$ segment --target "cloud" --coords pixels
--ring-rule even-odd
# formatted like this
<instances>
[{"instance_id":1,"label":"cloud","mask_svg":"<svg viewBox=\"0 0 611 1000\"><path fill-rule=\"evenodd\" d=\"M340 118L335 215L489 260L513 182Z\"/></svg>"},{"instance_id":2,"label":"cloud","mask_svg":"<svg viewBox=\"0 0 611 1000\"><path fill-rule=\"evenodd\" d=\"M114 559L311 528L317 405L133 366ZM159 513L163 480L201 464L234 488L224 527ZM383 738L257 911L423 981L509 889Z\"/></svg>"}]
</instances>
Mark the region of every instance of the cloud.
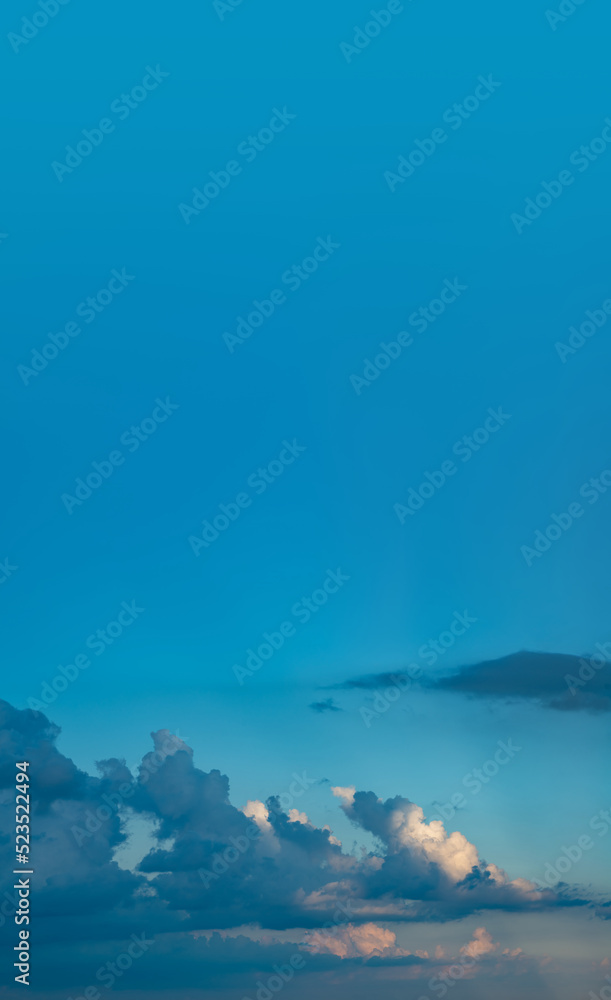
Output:
<instances>
[{"instance_id":1,"label":"cloud","mask_svg":"<svg viewBox=\"0 0 611 1000\"><path fill-rule=\"evenodd\" d=\"M351 806L353 803L356 790L354 786L341 787L343 786L333 786L331 789L332 793L335 797L340 798L346 805Z\"/></svg>"},{"instance_id":2,"label":"cloud","mask_svg":"<svg viewBox=\"0 0 611 1000\"><path fill-rule=\"evenodd\" d=\"M500 942L494 942L491 934L482 926L475 928L471 941L460 947L457 955L447 955L445 949L437 944L431 957L427 951L419 950L412 952L398 946L395 932L374 922L358 925L349 924L326 931L309 933L305 943L311 954L318 955L327 954L336 956L344 962L359 959L370 965L413 966L410 978L428 977L435 970L452 973L445 979L471 978L477 973L476 964L494 961L498 974L507 975L516 961L522 965L526 957L521 949L501 949ZM435 977L429 985L434 984L439 977Z\"/></svg>"},{"instance_id":3,"label":"cloud","mask_svg":"<svg viewBox=\"0 0 611 1000\"><path fill-rule=\"evenodd\" d=\"M566 654L522 651L499 658L465 666L455 672L437 677L429 675L420 677L421 689L445 691L481 698L500 698L508 700L527 699L538 702L547 708L563 711L584 711L594 714L611 711L611 662L606 657L611 654L611 644L597 644L597 652L581 656ZM413 682L407 672L383 672L349 679L332 687L343 690L381 690L394 685L404 690Z\"/></svg>"},{"instance_id":4,"label":"cloud","mask_svg":"<svg viewBox=\"0 0 611 1000\"><path fill-rule=\"evenodd\" d=\"M318 932L311 933L307 939L308 946L315 953L327 953L335 955L342 959L349 958L369 958L373 956L391 958L408 956L410 953L396 946L396 934L372 922L357 926L349 924L337 929L335 933L329 934Z\"/></svg>"},{"instance_id":5,"label":"cloud","mask_svg":"<svg viewBox=\"0 0 611 1000\"><path fill-rule=\"evenodd\" d=\"M460 948L460 953L476 959L494 952L498 949L499 945L494 943L490 934L483 927L479 927L475 930L472 941Z\"/></svg>"},{"instance_id":6,"label":"cloud","mask_svg":"<svg viewBox=\"0 0 611 1000\"><path fill-rule=\"evenodd\" d=\"M249 800L242 810L246 816L252 819L263 833L273 835L273 828L269 821L269 812L265 804L259 800Z\"/></svg>"},{"instance_id":7,"label":"cloud","mask_svg":"<svg viewBox=\"0 0 611 1000\"><path fill-rule=\"evenodd\" d=\"M343 710L340 707L336 705L333 698L328 698L324 700L310 704L309 708L318 713L321 714L328 711L331 712L338 712Z\"/></svg>"},{"instance_id":8,"label":"cloud","mask_svg":"<svg viewBox=\"0 0 611 1000\"><path fill-rule=\"evenodd\" d=\"M290 822L298 822L304 825L312 827L312 825L309 819L305 813L298 810L294 808L289 809L288 816Z\"/></svg>"},{"instance_id":9,"label":"cloud","mask_svg":"<svg viewBox=\"0 0 611 1000\"><path fill-rule=\"evenodd\" d=\"M343 800L342 808L351 822L372 833L381 845L380 862L366 877L361 876L361 892L364 897L384 899L405 905L409 899L412 912L426 919L449 919L481 909L519 909L537 908L546 903L534 884L524 879L510 880L499 867L480 858L477 848L458 830L448 834L440 820L426 822L422 808L409 800L398 796L384 801L371 792L356 792L350 799L351 789L336 789Z\"/></svg>"},{"instance_id":10,"label":"cloud","mask_svg":"<svg viewBox=\"0 0 611 1000\"><path fill-rule=\"evenodd\" d=\"M192 935L252 927L303 935L317 946L317 961L413 962L415 958L397 948L393 932L379 925L415 921L447 921L485 910L527 911L574 905L573 901L519 879L511 880L496 866L481 859L476 846L459 832L448 833L440 821L427 822L420 806L401 796L383 801L372 792L337 786L332 789L346 815L357 828L374 835L375 850L347 853L328 825L318 829L302 808L282 809L280 796L251 801L240 809L231 802L229 779L216 769L206 772L196 767L190 747L164 730L152 734L154 749L145 754L135 778L119 756L98 762L98 778L82 771L56 748L59 729L40 713L19 711L0 701L0 777L5 801L14 793L14 761L30 760L32 822L36 832L36 936L51 965L53 948L69 941L96 971L101 957L112 958L120 942L136 931L160 941L174 940L174 954L186 953L184 977L195 976L186 985L196 985L198 963L211 952L184 940ZM135 815L151 821L153 845L134 872L118 867L114 854L127 840L127 822ZM9 810L4 810L0 822L0 857L9 873L12 836ZM64 961L65 973L57 967L53 975L68 990L73 986L74 962ZM336 928L336 947L324 950L318 935L329 922ZM1 924L11 917L11 881L5 883ZM142 960L142 976L159 961L152 957ZM261 968L261 955L251 958Z\"/></svg>"},{"instance_id":11,"label":"cloud","mask_svg":"<svg viewBox=\"0 0 611 1000\"><path fill-rule=\"evenodd\" d=\"M563 711L586 711L594 713L611 711L611 664L599 653L582 657L566 654L521 651L501 658L466 666L456 673L436 680L429 680L429 685L437 689L479 697L496 697L508 699L530 699L539 701L546 707Z\"/></svg>"}]
</instances>

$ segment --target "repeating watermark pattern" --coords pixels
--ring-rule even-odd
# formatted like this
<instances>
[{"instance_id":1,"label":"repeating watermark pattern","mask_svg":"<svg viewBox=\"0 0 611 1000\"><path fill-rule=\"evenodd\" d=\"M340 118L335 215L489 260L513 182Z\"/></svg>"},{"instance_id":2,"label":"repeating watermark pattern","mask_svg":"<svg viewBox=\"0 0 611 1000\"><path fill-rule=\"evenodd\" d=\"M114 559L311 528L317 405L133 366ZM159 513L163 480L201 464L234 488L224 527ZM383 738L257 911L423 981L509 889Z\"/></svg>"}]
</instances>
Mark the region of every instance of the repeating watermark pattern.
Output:
<instances>
[{"instance_id":1,"label":"repeating watermark pattern","mask_svg":"<svg viewBox=\"0 0 611 1000\"><path fill-rule=\"evenodd\" d=\"M429 666L435 665L440 656L444 655L454 645L457 638L461 636L474 624L478 622L477 618L470 615L465 609L462 613L454 612L452 620L447 629L441 632L436 639L430 639L419 647L418 655Z\"/></svg>"},{"instance_id":2,"label":"repeating watermark pattern","mask_svg":"<svg viewBox=\"0 0 611 1000\"><path fill-rule=\"evenodd\" d=\"M567 358L577 353L580 348L584 346L588 339L594 336L607 322L608 317L611 316L611 299L607 299L602 303L602 307L594 310L586 310L585 314L587 318L577 329L574 325L569 328L568 344L557 341L554 346L561 362L566 365Z\"/></svg>"},{"instance_id":3,"label":"repeating watermark pattern","mask_svg":"<svg viewBox=\"0 0 611 1000\"><path fill-rule=\"evenodd\" d=\"M285 620L278 627L277 631L263 633L263 641L255 649L249 648L246 652L245 666L234 664L232 670L240 685L262 667L264 662L269 661L284 644L287 639L293 637L298 630L292 621ZM327 603L329 596L338 592L350 578L339 569L334 571L328 570L324 582L308 597L303 597L292 606L291 615L301 624L305 624Z\"/></svg>"},{"instance_id":4,"label":"repeating watermark pattern","mask_svg":"<svg viewBox=\"0 0 611 1000\"><path fill-rule=\"evenodd\" d=\"M273 994L277 994L285 985L293 979L295 972L303 969L306 965L306 960L301 952L296 952L289 958L289 964L285 965L273 965L273 973L265 981L259 980L256 983L257 988L256 995L256 1000L271 1000ZM252 1000L247 995L243 1000Z\"/></svg>"},{"instance_id":5,"label":"repeating watermark pattern","mask_svg":"<svg viewBox=\"0 0 611 1000\"><path fill-rule=\"evenodd\" d=\"M521 545L520 551L526 563L529 567L546 552L570 529L576 520L581 518L585 512L585 508L577 501L573 501L568 506L567 510L558 514L551 514L550 522L544 530L537 529L534 534L534 539L532 545ZM581 485L579 492L580 497L586 500L590 506L596 504L602 495L606 493L611 484L611 470L605 469L596 477L592 477Z\"/></svg>"},{"instance_id":6,"label":"repeating watermark pattern","mask_svg":"<svg viewBox=\"0 0 611 1000\"><path fill-rule=\"evenodd\" d=\"M218 505L219 513L208 520L202 521L202 529L199 535L192 534L187 539L195 555L199 556L202 549L206 549L233 523L237 521L243 511L252 505L253 497L247 491L240 491L233 500L226 504L222 503ZM284 439L282 449L277 458L272 459L266 466L260 467L247 477L246 484L259 496L282 475L287 467L292 464L307 449L294 438L291 443Z\"/></svg>"},{"instance_id":7,"label":"repeating watermark pattern","mask_svg":"<svg viewBox=\"0 0 611 1000\"><path fill-rule=\"evenodd\" d=\"M395 503L393 508L401 524L405 523L407 517L412 516L424 506L425 501L432 498L458 470L458 466L451 460L447 459L442 462L439 470L425 471L423 480L417 488L409 487L407 504ZM488 415L481 426L472 431L470 435L465 435L454 444L452 452L456 457L460 457L463 464L469 461L512 416L504 413L501 406L495 410L488 408Z\"/></svg>"},{"instance_id":8,"label":"repeating watermark pattern","mask_svg":"<svg viewBox=\"0 0 611 1000\"><path fill-rule=\"evenodd\" d=\"M213 7L222 22L225 18L226 14L234 12L236 8L242 4L243 0L213 0Z\"/></svg>"},{"instance_id":9,"label":"repeating watermark pattern","mask_svg":"<svg viewBox=\"0 0 611 1000\"><path fill-rule=\"evenodd\" d=\"M20 32L11 32L6 36L15 53L19 53L21 47L28 44L38 34L39 30L48 24L50 18L54 18L62 7L67 5L71 0L39 0L37 8L30 17L22 16Z\"/></svg>"},{"instance_id":10,"label":"repeating watermark pattern","mask_svg":"<svg viewBox=\"0 0 611 1000\"><path fill-rule=\"evenodd\" d=\"M82 826L73 825L70 830L79 848L87 840L96 834L112 815L119 813L122 808L136 792L138 785L133 782L125 782L120 784L116 790L108 793L103 793L101 797L102 801L95 810L86 810ZM152 775L156 773L169 755L184 747L184 742L179 735L170 734L157 750L147 755L140 765L140 771L139 780L140 784L146 783Z\"/></svg>"},{"instance_id":11,"label":"repeating watermark pattern","mask_svg":"<svg viewBox=\"0 0 611 1000\"><path fill-rule=\"evenodd\" d=\"M18 571L19 567L10 563L8 557L0 561L0 584L4 583Z\"/></svg>"},{"instance_id":12,"label":"repeating watermark pattern","mask_svg":"<svg viewBox=\"0 0 611 1000\"><path fill-rule=\"evenodd\" d=\"M589 1000L611 1000L611 985L606 985L601 988L597 994L590 990L588 996ZM611 975L606 975L605 978L608 984L611 984Z\"/></svg>"},{"instance_id":13,"label":"repeating watermark pattern","mask_svg":"<svg viewBox=\"0 0 611 1000\"><path fill-rule=\"evenodd\" d=\"M221 191L226 189L234 178L242 174L243 166L237 159L230 159L220 171L208 171L208 181L204 184L203 191L196 187L192 189L194 193L190 203L180 202L177 209L187 226L193 217L199 216L219 195ZM284 106L282 110L273 107L270 121L254 135L250 135L237 146L237 154L248 164L252 163L262 151L268 147L275 139L298 115L292 113Z\"/></svg>"},{"instance_id":14,"label":"repeating watermark pattern","mask_svg":"<svg viewBox=\"0 0 611 1000\"><path fill-rule=\"evenodd\" d=\"M591 681L599 670L611 666L611 642L607 642L603 644L596 642L595 646L598 651L587 658L580 658L580 668L578 677L567 673L564 678L566 684L570 693L574 696L578 693L578 688L584 688L590 680Z\"/></svg>"},{"instance_id":15,"label":"repeating watermark pattern","mask_svg":"<svg viewBox=\"0 0 611 1000\"><path fill-rule=\"evenodd\" d=\"M366 728L370 728L373 720L384 714L404 693L412 688L413 682L417 683L423 672L421 664L412 662L405 671L388 677L393 683L382 690L377 691L371 703L360 707L359 711ZM465 610L461 613L454 612L452 620L447 630L442 631L436 639L429 638L418 650L418 657L430 667L455 644L457 638L463 635L478 619Z\"/></svg>"},{"instance_id":16,"label":"repeating watermark pattern","mask_svg":"<svg viewBox=\"0 0 611 1000\"><path fill-rule=\"evenodd\" d=\"M245 318L241 315L236 318L236 328L235 333L225 331L222 337L230 353L234 353L235 349L251 336L255 329L260 328L274 313L277 307L287 302L287 296L281 288L274 288L266 299L252 301L253 308ZM283 272L281 282L293 293L299 290L302 286L318 269L320 264L328 260L341 245L333 241L330 235L326 239L318 237L312 254Z\"/></svg>"},{"instance_id":17,"label":"repeating watermark pattern","mask_svg":"<svg viewBox=\"0 0 611 1000\"><path fill-rule=\"evenodd\" d=\"M427 138L414 140L414 149L406 155L400 155L395 171L386 170L383 175L391 193L395 193L397 187L413 175L415 171L434 155L439 145L445 143L449 137L444 128L435 127ZM487 78L480 75L473 93L464 98L461 103L455 103L446 109L441 118L455 132L479 109L502 84L495 80L490 73Z\"/></svg>"},{"instance_id":18,"label":"repeating watermark pattern","mask_svg":"<svg viewBox=\"0 0 611 1000\"><path fill-rule=\"evenodd\" d=\"M576 179L574 173L568 169L564 169L558 174L558 178L549 182L543 181L541 185L542 190L537 193L534 198L529 197L524 200L523 214L514 212L509 216L519 236L527 226L531 226L552 203L561 197L567 187L572 185ZM582 145L571 153L569 161L581 174L588 170L592 163L605 153L608 145L611 141L611 119L607 116L604 120L605 126L600 135L591 140L588 144Z\"/></svg>"},{"instance_id":19,"label":"repeating watermark pattern","mask_svg":"<svg viewBox=\"0 0 611 1000\"><path fill-rule=\"evenodd\" d=\"M470 791L472 795L477 795L499 772L502 767L509 763L522 748L514 745L511 737L506 742L498 741L495 753L478 768L474 768L464 775L461 782L462 786ZM457 811L464 808L467 802L466 796L461 792L454 792L444 804L434 803L434 809L443 820L447 821L453 818Z\"/></svg>"},{"instance_id":20,"label":"repeating watermark pattern","mask_svg":"<svg viewBox=\"0 0 611 1000\"><path fill-rule=\"evenodd\" d=\"M524 201L523 214L512 212L510 218L518 234L521 235L525 227L532 225L533 221L539 218L544 210L550 207L554 199L558 199L564 192L565 188L573 184L575 177L570 170L564 169L559 174L557 179L550 182L543 181L541 185L543 189L533 198L529 197Z\"/></svg>"},{"instance_id":21,"label":"repeating watermark pattern","mask_svg":"<svg viewBox=\"0 0 611 1000\"><path fill-rule=\"evenodd\" d=\"M28 386L32 378L37 376L63 351L67 348L71 341L81 333L81 325L70 320L59 333L48 333L48 342L43 345L41 350L31 349L30 366L21 364L16 367L24 385ZM124 267L119 271L113 268L109 282L93 296L89 296L77 305L75 312L88 325L94 322L97 318L135 278Z\"/></svg>"},{"instance_id":22,"label":"repeating watermark pattern","mask_svg":"<svg viewBox=\"0 0 611 1000\"><path fill-rule=\"evenodd\" d=\"M56 160L52 161L51 166L59 182L62 183L66 174L72 174L92 152L94 148L99 147L107 136L115 131L116 123L109 117L103 117L98 123L97 127L81 130L81 134L84 138L77 141L76 147L66 146L66 156L63 162ZM123 121L146 100L151 92L157 89L161 82L170 75L157 64L154 70L149 64L141 82L132 88L127 94L123 93L110 103L110 113L118 118L118 121Z\"/></svg>"},{"instance_id":23,"label":"repeating watermark pattern","mask_svg":"<svg viewBox=\"0 0 611 1000\"><path fill-rule=\"evenodd\" d=\"M198 869L198 874L207 888L224 874L250 850L251 846L259 841L263 829L255 821L246 828L246 834L229 838L230 844L222 851L215 854L209 869L202 868ZM269 817L270 812L277 816L289 815L289 817L303 815L292 809L295 800L301 798L312 786L320 783L320 779L308 778L306 769L301 776L294 772L288 790L272 797L264 804L256 803L262 811L258 812L252 802L248 803L251 808L248 812L246 807L243 811L248 818L259 817Z\"/></svg>"},{"instance_id":24,"label":"repeating watermark pattern","mask_svg":"<svg viewBox=\"0 0 611 1000\"><path fill-rule=\"evenodd\" d=\"M154 939L148 939L143 931L139 934L133 933L130 937L131 943L112 961L108 961L95 972L95 981L107 990L112 988L117 981L123 977L126 972L130 970L135 961L144 956L154 943ZM103 995L94 983L85 988L82 995L75 998L69 997L68 1000L100 1000Z\"/></svg>"},{"instance_id":25,"label":"repeating watermark pattern","mask_svg":"<svg viewBox=\"0 0 611 1000\"><path fill-rule=\"evenodd\" d=\"M281 991L285 985L293 979L295 972L303 969L307 964L302 952L298 950L289 959L289 965L273 965L273 974L264 981L259 979L256 983L256 1000L272 1000L273 995ZM325 922L319 932L323 939L327 939L337 933L338 929L353 920L355 916L351 902L348 898L345 902L336 902L336 907L333 915L333 919ZM306 940L300 947L313 947ZM247 995L242 1000L252 1000Z\"/></svg>"},{"instance_id":26,"label":"repeating watermark pattern","mask_svg":"<svg viewBox=\"0 0 611 1000\"><path fill-rule=\"evenodd\" d=\"M17 893L18 887L13 886L12 888L16 890L12 895L6 889L4 892L2 902L0 905L0 928L4 926L7 919L15 916L15 914L19 915L18 911L20 899Z\"/></svg>"},{"instance_id":27,"label":"repeating watermark pattern","mask_svg":"<svg viewBox=\"0 0 611 1000\"><path fill-rule=\"evenodd\" d=\"M178 728L176 734L168 733L162 744L153 751L147 753L143 759L134 763L129 769L131 772L138 771L138 779L141 784L146 784L150 779L157 772L168 756L180 750L186 750L186 741L190 738L186 736L182 737Z\"/></svg>"},{"instance_id":28,"label":"repeating watermark pattern","mask_svg":"<svg viewBox=\"0 0 611 1000\"><path fill-rule=\"evenodd\" d=\"M532 878L533 882L540 891L546 891L553 887L554 892L559 896L573 903L575 900L574 888L568 883L560 882L554 885L536 878ZM583 903L583 908L588 911L593 918L597 915L598 902L592 900ZM571 848L567 849L565 848L560 860L563 861L567 859L566 851L571 851ZM551 874L552 873L548 873L548 878Z\"/></svg>"},{"instance_id":29,"label":"repeating watermark pattern","mask_svg":"<svg viewBox=\"0 0 611 1000\"><path fill-rule=\"evenodd\" d=\"M261 835L261 828L254 822L247 826L245 835L239 835L238 837L230 836L230 844L221 852L216 852L211 861L209 869L202 867L198 869L198 874L207 890L213 881L217 880L224 874L249 850L253 843L257 842Z\"/></svg>"},{"instance_id":30,"label":"repeating watermark pattern","mask_svg":"<svg viewBox=\"0 0 611 1000\"><path fill-rule=\"evenodd\" d=\"M576 11L577 7L583 4L586 0L562 0L557 11L549 9L545 12L546 19L552 30L556 31L559 25L564 22Z\"/></svg>"},{"instance_id":31,"label":"repeating watermark pattern","mask_svg":"<svg viewBox=\"0 0 611 1000\"><path fill-rule=\"evenodd\" d=\"M362 28L355 25L353 29L354 33L352 44L345 42L341 42L339 47L346 61L350 63L355 55L360 55L369 45L372 39L376 38L381 33L382 29L388 27L391 22L393 16L403 12L404 8L403 3L398 0L391 0L385 7L378 11L372 9L370 13L371 19Z\"/></svg>"},{"instance_id":32,"label":"repeating watermark pattern","mask_svg":"<svg viewBox=\"0 0 611 1000\"><path fill-rule=\"evenodd\" d=\"M403 349L413 345L413 336L411 332L405 330L396 335L396 340L388 343L380 343L381 352L374 357L373 361L368 358L364 359L363 375L350 374L350 382L358 396L389 367L392 361L396 360L401 354ZM424 333L446 310L447 306L456 301L469 286L462 285L456 277L451 281L445 278L438 298L432 299L427 305L423 306L411 313L408 322L418 333Z\"/></svg>"},{"instance_id":33,"label":"repeating watermark pattern","mask_svg":"<svg viewBox=\"0 0 611 1000\"><path fill-rule=\"evenodd\" d=\"M34 711L40 711L44 712L46 708L57 700L58 695L66 691L69 685L77 680L81 672L91 666L92 661L86 653L80 653L75 656L73 663L58 666L58 672L50 682L43 682L39 699L30 697L27 701L27 706ZM135 600L122 602L116 618L107 623L103 629L99 629L87 637L84 644L95 656L99 657L119 638L123 635L124 630L133 624L146 609L137 606Z\"/></svg>"},{"instance_id":34,"label":"repeating watermark pattern","mask_svg":"<svg viewBox=\"0 0 611 1000\"><path fill-rule=\"evenodd\" d=\"M555 860L553 864L548 861L545 865L545 881L534 879L539 888L549 888L555 886L581 859L584 853L590 850L595 846L595 842L587 832L578 837L576 843L561 847L561 853ZM605 837L611 827L611 809L601 809L589 819L588 829L597 833L599 838Z\"/></svg>"},{"instance_id":35,"label":"repeating watermark pattern","mask_svg":"<svg viewBox=\"0 0 611 1000\"><path fill-rule=\"evenodd\" d=\"M94 461L90 464L94 470L75 480L74 496L67 493L61 494L61 500L70 516L76 506L80 506L107 480L112 476L115 470L125 463L125 456L121 450L115 449L109 453L108 458L101 461ZM120 443L127 448L128 453L133 453L156 432L160 424L165 422L179 407L166 396L164 401L158 397L155 401L156 405L150 417L146 417L138 425L133 425L120 435Z\"/></svg>"},{"instance_id":36,"label":"repeating watermark pattern","mask_svg":"<svg viewBox=\"0 0 611 1000\"><path fill-rule=\"evenodd\" d=\"M440 1000L448 993L448 989L453 986L469 972L470 972L481 958L481 953L477 950L472 950L472 945L468 944L461 947L457 961L447 967L443 972L432 977L426 987L433 992L435 997ZM423 994L417 1000L430 1000L429 996Z\"/></svg>"},{"instance_id":37,"label":"repeating watermark pattern","mask_svg":"<svg viewBox=\"0 0 611 1000\"><path fill-rule=\"evenodd\" d=\"M295 801L299 799L315 785L320 784L321 778L312 779L307 776L307 771L303 770L302 774L293 772L291 776L293 780L288 786L287 790L280 793L268 801L267 808L277 816L284 814L288 814L294 805Z\"/></svg>"},{"instance_id":38,"label":"repeating watermark pattern","mask_svg":"<svg viewBox=\"0 0 611 1000\"><path fill-rule=\"evenodd\" d=\"M372 720L381 716L407 691L417 684L422 674L422 667L417 664L410 664L405 671L397 674L390 674L384 677L384 681L380 681L380 689L376 691L371 704L360 706L359 711L366 728L371 728ZM382 689L382 684L388 680L392 682Z\"/></svg>"}]
</instances>

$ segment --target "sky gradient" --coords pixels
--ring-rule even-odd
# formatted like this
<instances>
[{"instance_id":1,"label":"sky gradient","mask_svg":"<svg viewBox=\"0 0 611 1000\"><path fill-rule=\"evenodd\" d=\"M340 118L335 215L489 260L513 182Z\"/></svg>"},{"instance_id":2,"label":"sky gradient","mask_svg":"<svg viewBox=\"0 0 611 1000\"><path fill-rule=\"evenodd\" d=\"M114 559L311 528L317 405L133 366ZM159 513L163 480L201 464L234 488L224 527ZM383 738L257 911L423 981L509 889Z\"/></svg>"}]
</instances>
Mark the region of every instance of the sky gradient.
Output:
<instances>
[{"instance_id":1,"label":"sky gradient","mask_svg":"<svg viewBox=\"0 0 611 1000\"><path fill-rule=\"evenodd\" d=\"M611 636L608 589L611 459L607 429L611 281L606 253L611 133L607 78L609 13L593 0L555 5L517 0L509 7L417 0L375 5L204 0L172 8L9 0L3 9L5 182L0 227L4 315L3 361L5 512L0 568L4 662L0 735L5 873L11 863L15 759L32 758L37 956L31 1000L76 1000L91 983L130 1000L263 1000L274 964L294 969L282 997L421 999L443 995L439 978L458 963L451 996L583 1000L606 986L611 846L608 785ZM133 932L156 941L110 986L95 980L96 970L126 950ZM254 838L218 881L198 874L250 830ZM582 837L592 839L554 887L545 877ZM117 793L120 800L80 844L75 830ZM3 961L16 932L3 911Z\"/></svg>"}]
</instances>

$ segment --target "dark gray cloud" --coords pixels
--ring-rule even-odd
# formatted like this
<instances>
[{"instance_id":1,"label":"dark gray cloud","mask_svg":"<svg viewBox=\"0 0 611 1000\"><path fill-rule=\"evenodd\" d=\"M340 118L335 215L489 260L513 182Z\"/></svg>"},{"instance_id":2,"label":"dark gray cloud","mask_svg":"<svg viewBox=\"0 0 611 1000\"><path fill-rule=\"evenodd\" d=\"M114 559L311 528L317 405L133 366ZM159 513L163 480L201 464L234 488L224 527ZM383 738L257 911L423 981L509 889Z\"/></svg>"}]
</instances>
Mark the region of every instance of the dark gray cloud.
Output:
<instances>
[{"instance_id":1,"label":"dark gray cloud","mask_svg":"<svg viewBox=\"0 0 611 1000\"><path fill-rule=\"evenodd\" d=\"M607 658L611 653L611 644L597 645L596 652L580 656L568 654L522 651L499 658L465 666L453 673L441 676L421 675L418 682L422 689L446 691L482 698L501 698L506 700L527 699L539 702L545 707L561 711L585 711L595 714L611 711L611 663ZM385 672L354 677L334 686L335 689L376 691L395 685L404 690L414 683L412 674L400 672Z\"/></svg>"},{"instance_id":2,"label":"dark gray cloud","mask_svg":"<svg viewBox=\"0 0 611 1000\"><path fill-rule=\"evenodd\" d=\"M521 651L501 658L466 666L456 673L428 683L438 689L480 697L496 697L508 699L528 699L537 700L547 707L564 711L611 712L611 665L600 652L583 656L553 653Z\"/></svg>"},{"instance_id":3,"label":"dark gray cloud","mask_svg":"<svg viewBox=\"0 0 611 1000\"><path fill-rule=\"evenodd\" d=\"M329 698L309 704L309 708L320 714L327 712L338 712L343 710L335 703L334 698Z\"/></svg>"},{"instance_id":4,"label":"dark gray cloud","mask_svg":"<svg viewBox=\"0 0 611 1000\"><path fill-rule=\"evenodd\" d=\"M205 995L214 997L227 996L229 1000L265 1000L276 992L278 980L272 981L273 994L265 985L279 968L290 985L287 996L308 1000L314 995L368 999L373 995L382 995L392 1000L416 1000L431 980L438 985L432 996L441 996L440 978L454 959L438 958L421 953L339 957L335 954L311 950L306 939L298 946L271 939L263 944L242 934L227 938L216 932L207 937L160 935L153 939L144 939L148 949L123 973L109 983L108 972L119 955L124 954L130 938L116 940L108 950L89 948L76 950L67 943L37 950L38 959L45 971L45 992L29 991L34 1000L67 1000L67 996L81 997L87 986L97 987L106 997L105 984L114 987L108 995L151 1000L198 1000ZM533 962L522 955L518 965L497 946L495 954L481 956L477 962L479 976L491 978L487 993L479 982L471 986L468 996L489 996L495 979L507 979L524 987L525 973L534 973ZM397 970L396 989L387 977L381 981L375 971L381 968ZM344 939L343 927L329 929L327 940ZM406 979L399 970L412 966L418 978ZM298 971L290 978L291 959L298 956L300 961ZM10 991L2 995L17 1000L20 993ZM104 986L96 976L99 971L106 975ZM363 981L368 985L364 992L355 992Z\"/></svg>"}]
</instances>

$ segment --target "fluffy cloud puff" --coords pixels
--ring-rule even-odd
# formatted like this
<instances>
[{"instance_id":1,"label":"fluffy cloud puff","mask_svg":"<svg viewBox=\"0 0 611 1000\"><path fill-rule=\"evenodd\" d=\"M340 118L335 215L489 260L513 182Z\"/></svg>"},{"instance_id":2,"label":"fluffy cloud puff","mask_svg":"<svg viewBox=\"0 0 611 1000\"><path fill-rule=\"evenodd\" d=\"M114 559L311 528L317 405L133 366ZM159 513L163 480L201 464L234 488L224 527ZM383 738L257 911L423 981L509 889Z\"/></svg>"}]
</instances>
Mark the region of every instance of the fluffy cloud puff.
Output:
<instances>
[{"instance_id":1,"label":"fluffy cloud puff","mask_svg":"<svg viewBox=\"0 0 611 1000\"><path fill-rule=\"evenodd\" d=\"M308 935L307 944L314 954L327 953L335 955L342 959L349 958L369 958L373 956L391 958L408 956L409 952L397 947L395 933L372 922L356 926L350 924L338 928L336 933L327 935L320 932L314 932Z\"/></svg>"},{"instance_id":2,"label":"fluffy cloud puff","mask_svg":"<svg viewBox=\"0 0 611 1000\"><path fill-rule=\"evenodd\" d=\"M389 901L400 902L407 911L404 915L414 914L432 919L447 919L480 909L516 909L537 908L550 902L537 889L535 885L523 879L510 880L500 868L479 858L477 848L459 831L448 834L440 820L426 822L422 808L401 796L383 801L371 792L357 792L351 788L334 788L334 792L342 801L342 809L354 824L372 833L380 843L380 864L360 878L361 896L368 898L382 897Z\"/></svg>"}]
</instances>

